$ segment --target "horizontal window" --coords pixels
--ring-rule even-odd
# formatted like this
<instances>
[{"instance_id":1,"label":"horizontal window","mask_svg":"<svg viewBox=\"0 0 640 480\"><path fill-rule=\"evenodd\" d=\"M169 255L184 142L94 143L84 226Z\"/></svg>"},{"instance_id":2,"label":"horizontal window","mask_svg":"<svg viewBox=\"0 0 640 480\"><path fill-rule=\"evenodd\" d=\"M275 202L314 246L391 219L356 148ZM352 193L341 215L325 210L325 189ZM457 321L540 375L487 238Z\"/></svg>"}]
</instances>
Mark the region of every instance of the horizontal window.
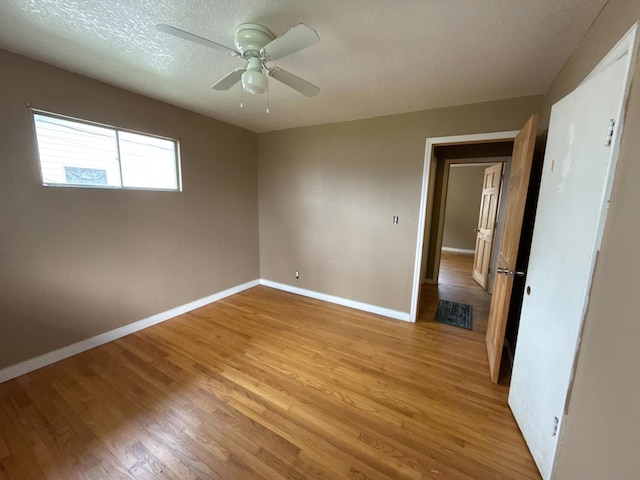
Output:
<instances>
[{"instance_id":1,"label":"horizontal window","mask_svg":"<svg viewBox=\"0 0 640 480\"><path fill-rule=\"evenodd\" d=\"M34 119L43 185L52 186L74 186L100 188L122 188L141 189L180 190L178 143L174 140L122 130L105 126L34 111Z\"/></svg>"}]
</instances>

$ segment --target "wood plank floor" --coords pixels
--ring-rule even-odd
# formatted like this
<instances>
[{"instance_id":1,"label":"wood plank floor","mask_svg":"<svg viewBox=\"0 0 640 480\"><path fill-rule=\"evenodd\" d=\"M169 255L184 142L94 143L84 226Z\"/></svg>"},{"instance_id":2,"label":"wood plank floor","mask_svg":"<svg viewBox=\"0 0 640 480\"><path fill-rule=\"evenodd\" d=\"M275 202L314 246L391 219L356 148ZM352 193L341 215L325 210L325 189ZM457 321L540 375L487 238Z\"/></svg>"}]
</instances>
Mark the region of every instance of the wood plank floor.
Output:
<instances>
[{"instance_id":1,"label":"wood plank floor","mask_svg":"<svg viewBox=\"0 0 640 480\"><path fill-rule=\"evenodd\" d=\"M506 402L507 388L489 383L483 333L434 323L426 307L419 323L413 324L392 320L263 287L255 288L0 385L0 480L37 479L302 479L540 479Z\"/></svg>"},{"instance_id":2,"label":"wood plank floor","mask_svg":"<svg viewBox=\"0 0 640 480\"><path fill-rule=\"evenodd\" d=\"M421 291L420 320L432 320L435 316L440 299L469 304L473 306L473 331L484 335L486 332L491 296L472 279L473 255L444 251L441 254L441 260L439 278L439 285L424 284ZM462 329L456 328L454 331L458 332ZM472 337L477 338L474 334Z\"/></svg>"}]
</instances>

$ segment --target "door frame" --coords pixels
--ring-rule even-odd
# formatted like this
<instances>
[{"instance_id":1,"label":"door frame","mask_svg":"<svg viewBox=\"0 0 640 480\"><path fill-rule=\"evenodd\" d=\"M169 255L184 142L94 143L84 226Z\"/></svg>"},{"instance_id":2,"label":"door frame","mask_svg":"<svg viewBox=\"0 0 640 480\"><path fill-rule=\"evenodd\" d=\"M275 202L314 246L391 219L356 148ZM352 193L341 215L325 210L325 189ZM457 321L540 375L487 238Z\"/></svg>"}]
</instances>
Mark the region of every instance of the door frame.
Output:
<instances>
[{"instance_id":1,"label":"door frame","mask_svg":"<svg viewBox=\"0 0 640 480\"><path fill-rule=\"evenodd\" d=\"M425 230L425 225L430 225L433 216L434 194L433 182L434 178L432 167L438 163L434 153L437 146L445 146L513 141L520 131L503 131L498 132L427 138L426 142L422 182L422 186L418 221L418 225L411 304L410 321L416 322L418 315L419 294L422 281L422 272L423 250L424 246L430 243L430 230Z\"/></svg>"},{"instance_id":2,"label":"door frame","mask_svg":"<svg viewBox=\"0 0 640 480\"><path fill-rule=\"evenodd\" d=\"M488 166L500 163L504 166L509 162L503 160L494 160L500 158L512 158L507 156L501 157L494 157L460 158L461 159L453 158L444 160L443 167L442 191L440 197L439 219L435 238L430 238L430 241L435 241L436 251L436 255L434 265L433 278L425 278L425 265L421 265L421 278L424 283L433 284L438 284L442 245L444 236L444 227L446 220L446 211L449 186L450 168L455 165L474 166ZM429 244L425 242L422 250L424 255L424 247ZM425 227L429 227L431 222L425 224ZM501 179L500 185L502 189L503 182ZM485 290L491 293L487 287ZM495 161L486 161L490 159Z\"/></svg>"}]
</instances>

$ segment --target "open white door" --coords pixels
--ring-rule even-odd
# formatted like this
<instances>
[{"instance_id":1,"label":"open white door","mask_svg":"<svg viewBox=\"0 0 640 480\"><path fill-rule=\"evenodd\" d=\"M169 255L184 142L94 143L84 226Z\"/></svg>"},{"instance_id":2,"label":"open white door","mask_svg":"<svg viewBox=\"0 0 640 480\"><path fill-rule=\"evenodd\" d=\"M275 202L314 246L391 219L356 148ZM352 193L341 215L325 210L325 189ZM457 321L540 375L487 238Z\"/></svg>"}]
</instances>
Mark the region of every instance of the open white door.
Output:
<instances>
[{"instance_id":1,"label":"open white door","mask_svg":"<svg viewBox=\"0 0 640 480\"><path fill-rule=\"evenodd\" d=\"M553 107L551 117L527 277L510 390L509 403L544 479L550 479L557 446L558 435L563 419L596 257L601 238L613 171L614 147L606 144L611 120L619 124L628 72L628 54L591 78Z\"/></svg>"}]
</instances>

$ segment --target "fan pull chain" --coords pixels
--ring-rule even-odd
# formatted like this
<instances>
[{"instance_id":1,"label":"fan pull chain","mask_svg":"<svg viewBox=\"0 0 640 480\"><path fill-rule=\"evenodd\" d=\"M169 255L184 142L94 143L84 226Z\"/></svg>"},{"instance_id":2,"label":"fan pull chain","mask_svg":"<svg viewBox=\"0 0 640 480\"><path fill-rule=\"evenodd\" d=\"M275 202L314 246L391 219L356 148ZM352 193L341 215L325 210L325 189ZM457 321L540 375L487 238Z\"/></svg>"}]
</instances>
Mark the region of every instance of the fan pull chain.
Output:
<instances>
[{"instance_id":1,"label":"fan pull chain","mask_svg":"<svg viewBox=\"0 0 640 480\"><path fill-rule=\"evenodd\" d=\"M270 104L270 102L269 89L267 85L267 103L266 114L269 114L270 110L269 108Z\"/></svg>"},{"instance_id":2,"label":"fan pull chain","mask_svg":"<svg viewBox=\"0 0 640 480\"><path fill-rule=\"evenodd\" d=\"M243 108L243 88L241 83L240 86L240 108Z\"/></svg>"}]
</instances>

